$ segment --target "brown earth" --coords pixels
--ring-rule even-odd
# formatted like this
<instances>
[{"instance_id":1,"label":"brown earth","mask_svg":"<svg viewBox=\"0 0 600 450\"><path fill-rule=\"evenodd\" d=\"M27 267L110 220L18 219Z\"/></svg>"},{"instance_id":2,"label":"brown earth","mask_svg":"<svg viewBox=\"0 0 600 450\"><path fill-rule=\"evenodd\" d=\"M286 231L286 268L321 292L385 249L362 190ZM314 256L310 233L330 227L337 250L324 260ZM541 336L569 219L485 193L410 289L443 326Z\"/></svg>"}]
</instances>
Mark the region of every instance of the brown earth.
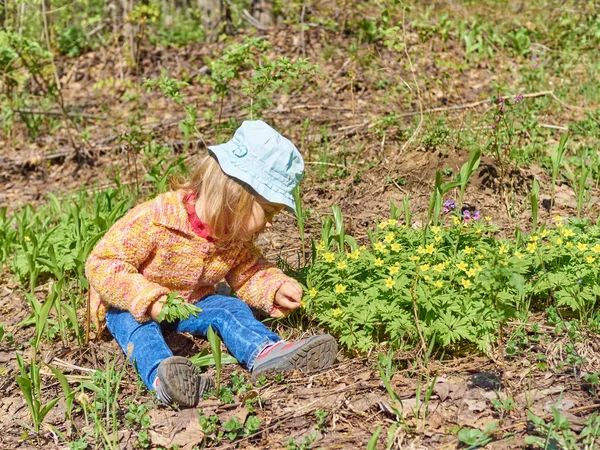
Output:
<instances>
[{"instance_id":1,"label":"brown earth","mask_svg":"<svg viewBox=\"0 0 600 450\"><path fill-rule=\"evenodd\" d=\"M388 216L390 197L399 206L407 193L417 222L424 218L436 170L451 167L455 174L468 157L464 149L446 141L435 148L426 148L419 136L405 149L410 134L383 139L370 127L373 119L392 111L416 113L406 119L406 126L419 118L419 101L389 105L375 100L373 82L382 75L376 71L362 68L339 52L319 66L330 77L318 81L317 87L279 96L263 117L297 143L302 142L302 124L308 117L313 125L301 149L307 161L307 177L303 189L304 207L310 210L307 232L310 238L319 238L321 221L337 203L343 211L349 233L363 239L378 218ZM80 142L73 150L64 125L58 128L55 135L43 135L33 142L25 140L18 125L12 138L0 142L0 204L11 211L28 202L38 205L48 192L70 192L80 188L97 189L113 185L111 174L118 169L124 182L133 182L133 171L126 161L126 148L115 139L135 110L143 110L141 122L154 132L156 139L180 154L183 147L177 125L183 113L156 93L137 92L137 102L123 102L123 95L144 78L158 77L162 68L173 74L194 74L204 70L204 58L219 48L219 44L180 49L146 49L142 54L143 75L132 75L118 47L96 50L76 59L58 60L65 97L78 111L91 115L85 124L91 136L89 147ZM567 338L547 327L542 340L513 359L499 360L495 357L454 355L442 361L412 367L414 353L399 355L403 367L393 376L393 385L402 401L407 427L397 428L395 448L444 449L458 448L457 432L462 427L481 427L498 420L501 428L487 448L523 448L527 406L539 416L548 417L554 404L579 432L585 419L600 404L576 371L558 370ZM340 353L338 363L331 369L309 377L293 375L278 383L272 381L256 390L263 400L256 413L261 420L261 433L231 445L226 438L215 448L285 448L284 442L293 437L299 442L313 431L318 435L312 446L325 449L364 448L379 424L383 429L377 448L385 448L389 427L395 420L391 402L376 368L374 355L361 356ZM34 335L32 327L18 328L16 324L29 316L28 304L11 277L4 272L0 289L0 310L3 324L13 333L16 344L0 343L0 449L65 448L63 443L49 428L44 428L40 443L26 436L20 422L29 423L29 412L14 378L17 369L15 351L29 352L28 340ZM512 168L507 178L500 180L498 162L486 154L466 193L466 203L489 216L509 235L517 225L527 231L530 219L527 195L534 176L542 183L543 198L548 198L549 175L538 167ZM420 77L423 109L458 106L489 98L494 93L491 82L508 62L500 61L493 76L485 62L463 71L449 69L452 86L448 89L435 86L425 89L426 82L442 76L441 69L423 55L413 64L428 77ZM189 448L202 440L196 410L177 411L158 405L150 413L153 426L150 433L154 446ZM118 367L125 361L113 339L101 339L81 348L46 346L42 353L45 360L71 375L86 375L90 369L103 368L107 355L119 355ZM294 217L283 215L259 241L267 256L273 260L280 256L294 265L301 245ZM317 62L326 46L347 47L346 36L312 27L307 33L306 54ZM223 422L233 416L243 421L249 412L238 397L233 404L223 404L212 397L199 405L205 413L216 413ZM276 51L296 56L303 51L292 26L267 32ZM600 372L600 348L596 336L575 344L586 357L584 372ZM190 336L167 336L176 354L189 356L208 345ZM148 393L140 394L133 369L129 368L121 386L120 407L129 399L150 400ZM576 205L572 189L561 183L554 212L572 216ZM381 48L373 48L387 61L386 76L410 79L410 70ZM457 129L463 126L465 114L483 115L489 103L475 107L443 112ZM549 108L544 121L562 123L582 117L582 110L564 108L559 113ZM212 108L216 107L206 97L209 88L195 82L186 92L188 100ZM417 385L437 375L431 398L426 407L416 405ZM214 126L200 122L200 137L189 154L201 153L203 144L216 141ZM320 127L327 127L331 153L339 156L323 162L313 153L322 141ZM47 421L69 437L70 427L64 423L64 400L49 415ZM45 399L63 395L60 386L46 369L43 381ZM432 44L442 60L463 61L463 49L450 43L443 51ZM516 409L501 416L491 405L491 399L508 397L515 399ZM134 448L133 433L125 428L119 432L123 448ZM316 430L315 410L329 411L323 430ZM536 354L545 354L553 370L541 370L536 364ZM239 103L227 105L223 116L240 118ZM279 332L294 336L307 332L276 323ZM412 33L408 37L416 56L425 45ZM357 163L344 168L339 155L345 151L348 161L357 157ZM86 430L84 417L78 412L72 425ZM234 370L238 367L226 367L223 383L228 383ZM115 77L105 88L98 88L97 81ZM557 144L557 135L547 143L548 154ZM548 211L541 210L540 221L548 219ZM509 207L515 208L515 217L509 216ZM334 171L343 168L345 172L339 177ZM598 216L594 206L588 216ZM508 187L515 200L507 198ZM40 286L40 297L48 287Z\"/></svg>"}]
</instances>

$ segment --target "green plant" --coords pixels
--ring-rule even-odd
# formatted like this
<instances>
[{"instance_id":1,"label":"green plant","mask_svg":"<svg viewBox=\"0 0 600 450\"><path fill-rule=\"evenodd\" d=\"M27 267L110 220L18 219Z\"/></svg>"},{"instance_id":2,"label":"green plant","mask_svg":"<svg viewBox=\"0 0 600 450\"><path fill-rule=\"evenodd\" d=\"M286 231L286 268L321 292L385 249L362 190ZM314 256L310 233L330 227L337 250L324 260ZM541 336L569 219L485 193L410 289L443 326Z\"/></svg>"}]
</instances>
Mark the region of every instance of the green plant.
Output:
<instances>
[{"instance_id":1,"label":"green plant","mask_svg":"<svg viewBox=\"0 0 600 450\"><path fill-rule=\"evenodd\" d=\"M54 406L58 402L59 398L55 398L44 404L42 399L40 369L40 365L33 358L29 363L29 372L27 372L27 367L24 363L20 354L16 352L17 361L19 369L19 373L16 377L16 381L23 394L24 398L29 410L33 426L33 431L37 436L40 431L40 427L46 416ZM23 423L24 427L29 427Z\"/></svg>"},{"instance_id":2,"label":"green plant","mask_svg":"<svg viewBox=\"0 0 600 450\"><path fill-rule=\"evenodd\" d=\"M58 38L59 50L61 54L71 57L75 57L84 53L89 46L89 43L86 35L83 29L80 25L74 25L64 29Z\"/></svg>"},{"instance_id":3,"label":"green plant","mask_svg":"<svg viewBox=\"0 0 600 450\"><path fill-rule=\"evenodd\" d=\"M318 431L324 431L327 429L327 425L326 420L329 413L325 410L319 409L314 412L317 421L315 427Z\"/></svg>"},{"instance_id":4,"label":"green plant","mask_svg":"<svg viewBox=\"0 0 600 450\"><path fill-rule=\"evenodd\" d=\"M196 318L201 309L195 305L185 301L180 295L177 291L169 293L157 318L159 322L165 321L171 323L180 320L184 320L192 316Z\"/></svg>"},{"instance_id":5,"label":"green plant","mask_svg":"<svg viewBox=\"0 0 600 450\"><path fill-rule=\"evenodd\" d=\"M493 440L492 434L496 428L496 423L492 423L487 425L484 431L477 429L472 429L464 428L459 431L458 436L459 441L460 441L467 445L467 450L472 450L486 445Z\"/></svg>"},{"instance_id":6,"label":"green plant","mask_svg":"<svg viewBox=\"0 0 600 450\"><path fill-rule=\"evenodd\" d=\"M583 208L583 203L590 200L590 189L591 187L587 182L589 172L589 168L586 164L582 164L580 167L573 170L568 163L564 165L565 170L565 174L569 181L575 193L577 201L577 217L580 219Z\"/></svg>"},{"instance_id":7,"label":"green plant","mask_svg":"<svg viewBox=\"0 0 600 450\"><path fill-rule=\"evenodd\" d=\"M222 362L221 341L217 334L213 331L212 326L209 326L207 334L207 338L210 345L212 354L214 359L216 372L216 392L219 393L220 392L221 372Z\"/></svg>"},{"instance_id":8,"label":"green plant","mask_svg":"<svg viewBox=\"0 0 600 450\"><path fill-rule=\"evenodd\" d=\"M284 442L285 446L286 446L286 450L312 450L312 442L316 441L317 435L312 433L311 434L303 438L301 442L297 443L295 438L291 438Z\"/></svg>"},{"instance_id":9,"label":"green plant","mask_svg":"<svg viewBox=\"0 0 600 450\"><path fill-rule=\"evenodd\" d=\"M531 206L532 214L532 223L533 221L532 231L535 235L538 225L538 217L539 189L539 185L538 180L534 179L532 186L530 197Z\"/></svg>"},{"instance_id":10,"label":"green plant","mask_svg":"<svg viewBox=\"0 0 600 450\"><path fill-rule=\"evenodd\" d=\"M111 449L119 449L120 445L118 433L120 425L119 416L120 409L118 400L121 380L124 374L124 370L117 370L116 365L116 356L114 360L107 356L105 370L97 370L92 373L92 383L86 386L94 391L94 400L90 403L81 403L86 419L86 423L90 417L93 423L93 434L94 440L102 442L105 448Z\"/></svg>"},{"instance_id":11,"label":"green plant","mask_svg":"<svg viewBox=\"0 0 600 450\"><path fill-rule=\"evenodd\" d=\"M220 423L218 416L214 415L207 416L203 414L202 408L198 410L199 418L199 423L201 428L204 435L202 441L202 445L214 444L218 444L222 439L224 434L222 430L219 429Z\"/></svg>"},{"instance_id":12,"label":"green plant","mask_svg":"<svg viewBox=\"0 0 600 450\"><path fill-rule=\"evenodd\" d=\"M591 450L597 447L598 442L600 439L600 415L595 411L584 423L585 427L581 432L579 437L581 438L583 447L584 450Z\"/></svg>"},{"instance_id":13,"label":"green plant","mask_svg":"<svg viewBox=\"0 0 600 450\"><path fill-rule=\"evenodd\" d=\"M529 410L527 414L529 421L534 428L535 435L530 435L525 438L525 443L532 445L536 445L544 449L557 447L568 449L578 449L576 436L570 429L570 421L560 413L556 407L552 406L552 420L548 423L543 419L539 417Z\"/></svg>"},{"instance_id":14,"label":"green plant","mask_svg":"<svg viewBox=\"0 0 600 450\"><path fill-rule=\"evenodd\" d=\"M502 400L498 399L492 399L491 401L493 408L500 413L502 418L506 413L511 411L515 409L516 405L511 397L506 397Z\"/></svg>"},{"instance_id":15,"label":"green plant","mask_svg":"<svg viewBox=\"0 0 600 450\"><path fill-rule=\"evenodd\" d=\"M552 186L551 195L550 214L555 201L555 192L556 182L566 151L566 144L568 137L568 133L564 133L561 137L558 147L553 151L551 155L552 169Z\"/></svg>"},{"instance_id":16,"label":"green plant","mask_svg":"<svg viewBox=\"0 0 600 450\"><path fill-rule=\"evenodd\" d=\"M378 425L375 431L371 437L369 441L367 446L367 450L376 450L377 446L378 439L381 432L381 425Z\"/></svg>"}]
</instances>

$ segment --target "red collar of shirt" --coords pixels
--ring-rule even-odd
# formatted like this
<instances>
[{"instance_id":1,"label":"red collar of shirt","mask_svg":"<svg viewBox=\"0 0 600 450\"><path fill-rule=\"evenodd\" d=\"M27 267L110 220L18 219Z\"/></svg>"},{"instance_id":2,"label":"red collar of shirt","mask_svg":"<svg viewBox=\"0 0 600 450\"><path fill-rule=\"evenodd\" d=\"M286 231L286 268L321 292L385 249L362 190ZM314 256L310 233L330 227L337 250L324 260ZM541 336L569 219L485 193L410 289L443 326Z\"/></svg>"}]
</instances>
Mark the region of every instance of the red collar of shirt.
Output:
<instances>
[{"instance_id":1,"label":"red collar of shirt","mask_svg":"<svg viewBox=\"0 0 600 450\"><path fill-rule=\"evenodd\" d=\"M214 240L210 235L210 231L208 227L198 216L195 209L195 193L190 193L184 197L184 205L192 228L195 233L199 236L209 241L209 242L213 242Z\"/></svg>"}]
</instances>

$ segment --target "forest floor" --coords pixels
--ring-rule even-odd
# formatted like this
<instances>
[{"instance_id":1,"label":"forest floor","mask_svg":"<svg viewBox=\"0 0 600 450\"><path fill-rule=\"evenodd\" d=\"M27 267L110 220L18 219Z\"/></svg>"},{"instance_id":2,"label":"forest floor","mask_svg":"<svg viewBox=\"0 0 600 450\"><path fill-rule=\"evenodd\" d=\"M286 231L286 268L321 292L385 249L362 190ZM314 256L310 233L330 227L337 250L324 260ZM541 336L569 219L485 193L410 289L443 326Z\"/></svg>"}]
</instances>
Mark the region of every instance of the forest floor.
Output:
<instances>
[{"instance_id":1,"label":"forest floor","mask_svg":"<svg viewBox=\"0 0 600 450\"><path fill-rule=\"evenodd\" d=\"M534 177L542 186L540 222L549 220L551 174L540 164L558 144L561 131L598 108L600 98L556 97L564 78L549 77L546 81L554 86L528 90L514 65L527 63L528 57L517 62L503 55L469 64L459 40L420 39L416 29L409 26L406 36L414 73L405 60L378 44L365 44L350 55L354 35L310 26L301 42L296 27L283 25L264 34L273 45L273 54L295 57L305 54L325 75L312 86L279 95L261 116L297 144L308 164L301 197L307 213L306 237L319 240L321 219L330 215L333 204L342 208L347 232L363 243L378 219L389 217L390 198L399 206L406 194L417 224L424 219L437 169L455 175L467 159L470 142L488 140L488 117L495 104L486 101L498 93L497 84L535 105L538 136L524 138L538 143L540 158L499 160L492 152L483 152L481 166L466 189L465 204L492 218L506 235L531 228L529 194ZM13 212L26 203L41 204L48 193L67 194L82 189L102 189L118 183L136 183L148 169L140 155L139 167L133 167L127 145L117 138L135 120L155 141L186 157L203 152L204 144L218 141L215 121L199 119L198 132L185 156L178 122L185 116L182 110L157 93L141 88L143 78L157 78L163 70L191 81L185 100L216 112L219 104L209 98L209 88L194 76L206 72L206 58L219 53L224 43L191 46L184 49L143 47L138 74L127 65L121 47L98 48L76 58L61 58L56 61L66 104L87 118L73 126L89 133L88 143L73 148L66 128L52 115L38 118L53 131L28 140L16 125L12 137L0 137L0 205ZM547 420L553 418L553 406L569 420L571 431L580 432L591 413L600 408L598 393L582 380L581 373L600 373L600 339L579 329L577 340L565 329L550 325L542 312L527 324L512 322L502 333L495 354L481 355L466 347L424 363L413 352L397 355L400 367L391 381L402 402L404 420L393 436L395 449L459 449L458 431L465 427L483 429L492 422L498 424L485 448L523 448L532 424L527 411ZM367 355L341 351L334 367L310 376L295 374L235 393L231 404L212 397L200 402L203 414L216 414L222 424L235 417L243 423L250 412L245 402L249 394L261 398L254 411L261 421L260 433L231 442L225 437L212 441L213 448L303 448L344 449L365 448L379 425L383 429L376 448L386 448L391 424L398 422L376 365L376 350ZM15 349L27 354L35 329L16 325L30 315L29 304L12 275L5 269L0 278L0 317L14 340L0 342L0 449L65 448L65 443L52 428L45 428L38 442L21 424L29 422L29 411L14 376L18 372ZM151 447L191 449L196 445L210 443L196 409L178 411L156 404L148 413ZM89 346L62 348L58 344L43 343L43 358L71 376L88 376L91 370L103 368L116 355L118 368L128 367L114 339L92 335ZM266 256L275 262L279 257L293 266L302 258L300 237L294 216L282 215L258 241ZM127 368L117 400L125 415L129 401L152 402L151 395L140 386L133 368ZM70 424L64 422L65 403L63 397L45 420L68 439L73 429L91 428L80 409ZM559 180L552 215L576 216L577 194L566 181ZM209 345L190 336L170 334L167 339L176 354L191 356ZM232 94L223 111L221 135L231 135L230 125L244 117L243 100ZM279 333L295 338L320 331L310 324L298 329L283 321L272 324ZM120 448L141 446L138 430L119 429ZM393 112L401 116L392 132L379 133L376 120ZM60 397L61 387L43 367L45 398ZM420 93L390 95L393 86L416 81ZM593 186L585 215L595 219L600 191ZM226 365L222 382L231 387L233 370L248 378L245 369ZM504 358L503 347L517 336L521 339L518 353ZM583 359L575 365L568 361L573 349ZM583 73L573 66L571 84ZM43 284L35 292L42 298L49 288ZM430 396L423 406L422 391L430 389ZM497 406L508 397L514 405ZM459 7L454 14L467 14Z\"/></svg>"}]
</instances>

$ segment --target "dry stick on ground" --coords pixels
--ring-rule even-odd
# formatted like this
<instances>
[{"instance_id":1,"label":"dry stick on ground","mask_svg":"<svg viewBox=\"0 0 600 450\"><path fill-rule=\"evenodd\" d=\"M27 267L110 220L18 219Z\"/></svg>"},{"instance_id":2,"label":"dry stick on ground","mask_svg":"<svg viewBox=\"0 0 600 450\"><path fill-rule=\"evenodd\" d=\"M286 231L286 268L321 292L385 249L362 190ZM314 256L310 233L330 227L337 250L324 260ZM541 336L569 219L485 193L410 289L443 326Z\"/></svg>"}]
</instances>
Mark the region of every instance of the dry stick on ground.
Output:
<instances>
[{"instance_id":1,"label":"dry stick on ground","mask_svg":"<svg viewBox=\"0 0 600 450\"><path fill-rule=\"evenodd\" d=\"M446 107L433 108L415 111L411 111L406 113L398 114L397 117L411 117L422 114L427 114L441 112L457 111L465 109L472 109L486 104L493 103L492 99L478 101L459 105L454 105ZM523 98L534 98L544 96L550 96L567 109L575 109L582 110L583 108L568 104L559 99L554 93L554 91L542 91L538 92L523 94ZM370 129L374 128L377 124L367 121L363 123L340 128L338 131L349 130L348 135L355 134L363 127ZM505 96L500 98L506 99L511 99L511 96Z\"/></svg>"}]
</instances>

